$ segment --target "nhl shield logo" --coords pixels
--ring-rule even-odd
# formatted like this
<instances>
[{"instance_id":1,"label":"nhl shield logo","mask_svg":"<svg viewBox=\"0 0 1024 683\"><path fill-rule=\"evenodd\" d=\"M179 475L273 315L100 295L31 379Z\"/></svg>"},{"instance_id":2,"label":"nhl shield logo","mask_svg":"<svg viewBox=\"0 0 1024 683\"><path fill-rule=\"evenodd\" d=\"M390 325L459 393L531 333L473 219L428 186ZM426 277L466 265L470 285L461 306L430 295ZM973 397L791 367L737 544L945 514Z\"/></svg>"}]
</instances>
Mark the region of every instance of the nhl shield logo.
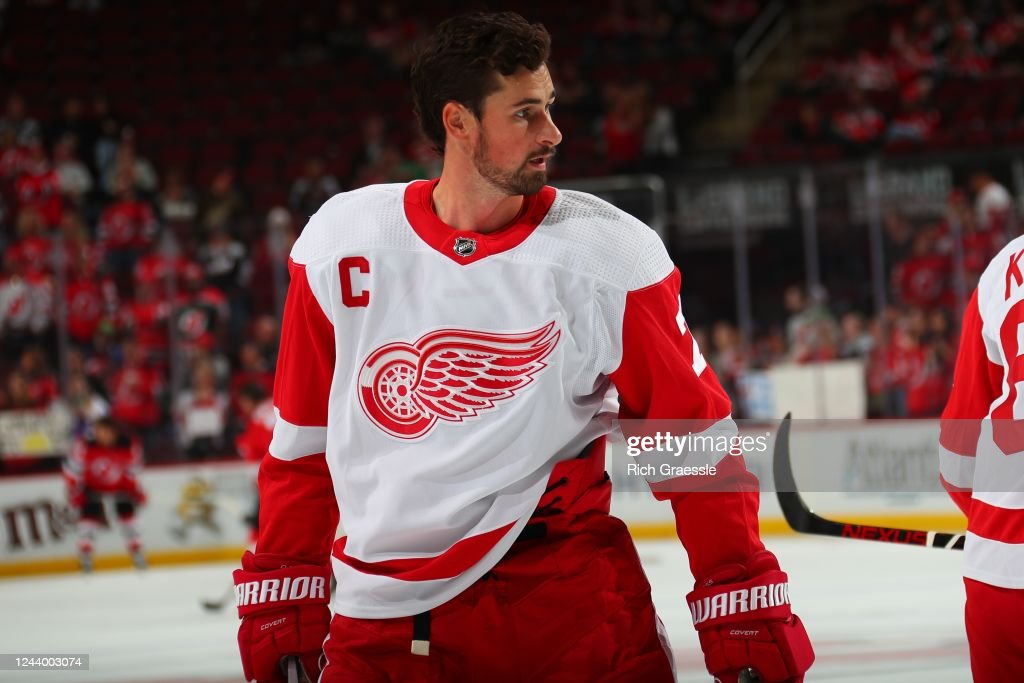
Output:
<instances>
[{"instance_id":1,"label":"nhl shield logo","mask_svg":"<svg viewBox=\"0 0 1024 683\"><path fill-rule=\"evenodd\" d=\"M477 247L475 239L463 237L457 237L454 244L454 249L455 253L461 256L466 257L470 256L475 253Z\"/></svg>"}]
</instances>

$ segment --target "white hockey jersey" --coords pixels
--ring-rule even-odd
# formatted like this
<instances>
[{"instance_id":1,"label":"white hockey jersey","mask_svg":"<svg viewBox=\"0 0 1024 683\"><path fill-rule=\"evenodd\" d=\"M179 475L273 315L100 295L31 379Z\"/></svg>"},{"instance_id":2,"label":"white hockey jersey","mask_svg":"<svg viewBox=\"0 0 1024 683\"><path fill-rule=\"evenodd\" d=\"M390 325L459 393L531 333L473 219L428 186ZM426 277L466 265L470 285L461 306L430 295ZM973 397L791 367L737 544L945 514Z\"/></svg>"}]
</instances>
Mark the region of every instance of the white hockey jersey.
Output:
<instances>
[{"instance_id":1,"label":"white hockey jersey","mask_svg":"<svg viewBox=\"0 0 1024 683\"><path fill-rule=\"evenodd\" d=\"M965 312L952 392L942 417L940 441L940 474L942 482L969 519L964 551L964 577L1006 588L1024 588L1024 236L1010 242L987 266Z\"/></svg>"},{"instance_id":2,"label":"white hockey jersey","mask_svg":"<svg viewBox=\"0 0 1024 683\"><path fill-rule=\"evenodd\" d=\"M323 563L340 516L346 535L333 544L332 563L338 583L333 608L349 617L386 618L416 614L437 607L465 589L501 560L537 509L557 467L574 460L612 427L605 396L617 388L623 417L729 420L729 402L686 328L679 306L679 276L657 235L640 222L594 196L549 188L525 199L519 215L502 230L485 234L455 230L436 217L430 199L437 180L374 186L334 196L310 220L293 248L274 396L278 417L269 456L262 462L259 553ZM756 519L757 500L746 471L732 473L748 485L745 494L658 494L671 500L696 573L727 561L741 561L760 548ZM603 451L592 455L603 478Z\"/></svg>"}]
</instances>

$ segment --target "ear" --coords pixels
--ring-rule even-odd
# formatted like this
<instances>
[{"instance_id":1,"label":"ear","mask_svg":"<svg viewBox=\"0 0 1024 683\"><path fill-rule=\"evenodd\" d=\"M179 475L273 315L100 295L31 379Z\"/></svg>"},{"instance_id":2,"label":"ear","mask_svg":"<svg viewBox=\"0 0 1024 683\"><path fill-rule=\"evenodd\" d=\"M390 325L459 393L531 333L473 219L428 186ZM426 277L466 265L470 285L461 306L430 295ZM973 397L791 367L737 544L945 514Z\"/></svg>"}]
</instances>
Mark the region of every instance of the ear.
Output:
<instances>
[{"instance_id":1,"label":"ear","mask_svg":"<svg viewBox=\"0 0 1024 683\"><path fill-rule=\"evenodd\" d=\"M470 110L459 103L450 100L442 109L442 119L448 139L460 143L464 143L470 140L475 133L479 123L476 117Z\"/></svg>"}]
</instances>

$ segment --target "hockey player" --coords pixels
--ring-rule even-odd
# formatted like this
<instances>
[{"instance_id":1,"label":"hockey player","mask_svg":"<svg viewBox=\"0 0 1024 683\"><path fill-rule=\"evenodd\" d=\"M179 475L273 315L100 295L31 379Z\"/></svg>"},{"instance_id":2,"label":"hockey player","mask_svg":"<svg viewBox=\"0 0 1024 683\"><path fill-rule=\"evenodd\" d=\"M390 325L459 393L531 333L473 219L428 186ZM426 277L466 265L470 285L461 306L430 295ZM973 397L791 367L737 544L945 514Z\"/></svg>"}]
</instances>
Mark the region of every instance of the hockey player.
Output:
<instances>
[{"instance_id":1,"label":"hockey player","mask_svg":"<svg viewBox=\"0 0 1024 683\"><path fill-rule=\"evenodd\" d=\"M610 484L604 469L604 438L611 428L605 398L617 389L620 418L693 418L714 427L731 426L729 401L698 350L679 310L680 277L655 232L596 197L546 186L548 164L562 137L552 118L553 87L547 66L551 38L545 29L511 13L463 15L443 22L421 49L412 68L413 100L424 132L444 158L440 179L368 187L332 197L310 220L293 249L274 393L278 421L258 478L262 505L258 544L235 573L240 649L246 681L282 681L280 658L297 654L310 678L324 682L672 682L672 659L634 546L624 523L609 515ZM800 681L814 658L804 627L790 610L787 577L758 536L756 481L738 456L720 459L714 492L658 492L671 503L697 585L688 597L709 671L723 682L732 683L749 667L765 681ZM332 568L338 582L330 613L327 587ZM346 535L335 541L340 514Z\"/></svg>"},{"instance_id":2,"label":"hockey player","mask_svg":"<svg viewBox=\"0 0 1024 683\"><path fill-rule=\"evenodd\" d=\"M142 451L138 442L128 437L110 417L102 417L93 424L93 436L75 442L64 468L69 504L78 514L78 539L77 544L81 567L84 572L91 572L93 564L93 552L96 530L104 521L103 499L108 496L113 498L115 510L126 547L136 568L145 568L142 541L136 517L137 508L145 504L146 497L137 478L143 463Z\"/></svg>"},{"instance_id":3,"label":"hockey player","mask_svg":"<svg viewBox=\"0 0 1024 683\"><path fill-rule=\"evenodd\" d=\"M966 593L965 617L975 683L994 683L1008 680L1024 669L1024 634L1017 623L1024 610L1024 425L1024 405L1019 394L1024 375L1021 344L1024 321L1024 237L1017 237L995 256L984 271L965 311L952 391L941 420L940 472L942 483L968 519L963 570Z\"/></svg>"}]
</instances>

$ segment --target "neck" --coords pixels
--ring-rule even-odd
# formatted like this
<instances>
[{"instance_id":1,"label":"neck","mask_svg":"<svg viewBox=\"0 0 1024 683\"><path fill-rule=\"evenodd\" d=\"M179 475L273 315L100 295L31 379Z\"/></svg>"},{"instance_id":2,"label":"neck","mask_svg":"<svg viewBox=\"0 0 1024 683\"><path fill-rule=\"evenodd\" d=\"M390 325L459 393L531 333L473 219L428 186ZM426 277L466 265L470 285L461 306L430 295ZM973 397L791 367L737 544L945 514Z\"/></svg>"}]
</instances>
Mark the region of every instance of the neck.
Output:
<instances>
[{"instance_id":1,"label":"neck","mask_svg":"<svg viewBox=\"0 0 1024 683\"><path fill-rule=\"evenodd\" d=\"M471 162L446 158L440 179L433 191L432 198L436 215L446 224L456 229L484 233L494 232L511 222L522 208L524 197L520 195L507 195L496 188L480 176Z\"/></svg>"}]
</instances>

